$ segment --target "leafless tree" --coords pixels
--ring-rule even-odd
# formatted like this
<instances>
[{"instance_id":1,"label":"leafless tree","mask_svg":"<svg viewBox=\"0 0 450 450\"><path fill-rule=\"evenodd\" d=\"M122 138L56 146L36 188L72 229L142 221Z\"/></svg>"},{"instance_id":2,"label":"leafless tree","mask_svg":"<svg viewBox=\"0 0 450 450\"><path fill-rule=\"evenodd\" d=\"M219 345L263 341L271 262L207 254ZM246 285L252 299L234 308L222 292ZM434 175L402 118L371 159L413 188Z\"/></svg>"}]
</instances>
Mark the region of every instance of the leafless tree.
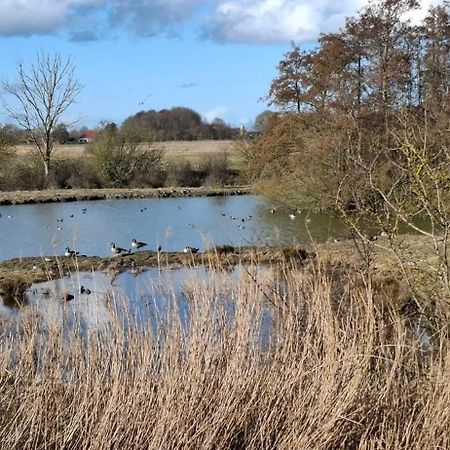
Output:
<instances>
[{"instance_id":1,"label":"leafless tree","mask_svg":"<svg viewBox=\"0 0 450 450\"><path fill-rule=\"evenodd\" d=\"M38 53L35 61L28 69L22 60L17 62L17 79L12 82L7 81L3 82L3 90L11 98L11 102L3 101L6 113L28 132L35 146L44 167L45 179L48 179L54 145L53 132L56 128L62 115L75 101L83 86L75 78L75 66L70 58L65 59L59 54L52 54Z\"/></svg>"}]
</instances>

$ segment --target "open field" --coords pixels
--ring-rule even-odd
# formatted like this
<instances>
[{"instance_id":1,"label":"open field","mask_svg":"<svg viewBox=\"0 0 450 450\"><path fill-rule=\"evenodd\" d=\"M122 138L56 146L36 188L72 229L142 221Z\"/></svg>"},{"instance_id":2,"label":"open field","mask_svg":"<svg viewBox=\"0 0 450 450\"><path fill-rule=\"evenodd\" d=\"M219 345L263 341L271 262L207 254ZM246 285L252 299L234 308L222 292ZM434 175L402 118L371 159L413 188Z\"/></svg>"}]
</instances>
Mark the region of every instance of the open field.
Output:
<instances>
[{"instance_id":1,"label":"open field","mask_svg":"<svg viewBox=\"0 0 450 450\"><path fill-rule=\"evenodd\" d=\"M201 141L175 141L155 142L151 144L151 148L163 148L165 151L165 157L168 162L189 161L195 165L210 156L225 154L229 157L232 169L238 169L242 167L242 159L238 152L234 147L234 142L229 140L218 141L210 140L203 140ZM56 145L54 152L54 157L61 159L86 157L88 145L84 144L65 144L61 145ZM25 145L17 145L14 150L19 154L24 155L33 150L33 144Z\"/></svg>"}]
</instances>

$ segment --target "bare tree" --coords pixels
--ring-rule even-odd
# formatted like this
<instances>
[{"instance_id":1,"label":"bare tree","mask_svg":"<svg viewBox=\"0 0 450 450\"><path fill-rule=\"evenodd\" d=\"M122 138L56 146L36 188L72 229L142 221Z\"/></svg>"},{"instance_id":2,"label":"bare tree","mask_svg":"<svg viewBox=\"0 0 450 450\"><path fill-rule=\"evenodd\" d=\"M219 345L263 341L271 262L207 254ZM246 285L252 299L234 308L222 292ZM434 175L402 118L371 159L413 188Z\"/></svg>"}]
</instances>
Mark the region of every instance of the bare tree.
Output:
<instances>
[{"instance_id":1,"label":"bare tree","mask_svg":"<svg viewBox=\"0 0 450 450\"><path fill-rule=\"evenodd\" d=\"M12 102L3 104L7 113L23 128L29 133L44 167L45 179L47 180L49 175L52 153L54 149L54 131L57 127L60 119L63 114L74 102L82 87L74 76L75 66L70 58L64 59L58 54L50 54L38 53L35 63L27 68L22 60L17 62L17 79L13 82L3 81L3 90L12 97Z\"/></svg>"}]
</instances>

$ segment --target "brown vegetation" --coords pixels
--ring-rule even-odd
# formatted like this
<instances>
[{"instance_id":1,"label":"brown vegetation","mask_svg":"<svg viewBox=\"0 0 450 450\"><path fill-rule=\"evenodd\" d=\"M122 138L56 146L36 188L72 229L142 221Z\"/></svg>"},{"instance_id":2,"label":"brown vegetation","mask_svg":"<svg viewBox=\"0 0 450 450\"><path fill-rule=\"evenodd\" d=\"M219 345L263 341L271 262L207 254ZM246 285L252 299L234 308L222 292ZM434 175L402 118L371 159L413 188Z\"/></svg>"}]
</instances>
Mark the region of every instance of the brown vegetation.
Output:
<instances>
[{"instance_id":1,"label":"brown vegetation","mask_svg":"<svg viewBox=\"0 0 450 450\"><path fill-rule=\"evenodd\" d=\"M370 279L361 279L356 284L344 270L334 275L319 265L302 269L285 265L257 273L249 267L236 283L232 278L220 283L219 278L195 279L184 288L190 301L187 325L171 297L166 299L167 310L146 326L136 325L129 315L125 329L120 318L127 314L120 300L105 296L109 311L108 326L85 333L75 325L68 329L63 326L65 320L43 323L37 310L24 314L18 324L2 322L0 373L0 447L8 450L37 448L58 449L151 448L216 449L306 448L325 449L416 449L449 447L450 393L447 380L450 361L447 336L444 331L433 329L426 319L411 308L401 312L374 301Z\"/></svg>"},{"instance_id":2,"label":"brown vegetation","mask_svg":"<svg viewBox=\"0 0 450 450\"><path fill-rule=\"evenodd\" d=\"M373 185L388 193L393 188L395 198L405 200L411 191L410 172L420 168L418 159L414 167L407 167L406 145L423 154L430 166L443 173L441 161L448 158L446 151L450 144L448 131L450 79L448 75L450 52L447 44L450 36L450 12L448 2L431 8L422 26L414 26L402 18L418 6L417 2L410 0L377 0L369 3L357 16L348 18L340 33L321 35L317 48L305 52L294 45L279 64L279 73L270 86L268 100L286 112L272 120L264 136L256 142L248 159L254 176L262 183L265 192L290 205L332 210L342 207L347 210L364 208L379 209L385 207L385 200Z\"/></svg>"}]
</instances>

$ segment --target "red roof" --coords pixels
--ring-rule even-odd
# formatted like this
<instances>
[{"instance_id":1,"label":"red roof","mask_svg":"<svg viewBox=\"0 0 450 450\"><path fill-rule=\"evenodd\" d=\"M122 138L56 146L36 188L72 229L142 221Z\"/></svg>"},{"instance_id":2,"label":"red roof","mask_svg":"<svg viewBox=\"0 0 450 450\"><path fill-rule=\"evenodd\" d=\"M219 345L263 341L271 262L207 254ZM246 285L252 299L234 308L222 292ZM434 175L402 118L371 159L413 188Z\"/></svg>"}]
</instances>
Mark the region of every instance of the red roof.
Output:
<instances>
[{"instance_id":1,"label":"red roof","mask_svg":"<svg viewBox=\"0 0 450 450\"><path fill-rule=\"evenodd\" d=\"M80 139L82 138L89 139L93 139L97 136L97 132L95 131L86 131L80 135Z\"/></svg>"}]
</instances>

